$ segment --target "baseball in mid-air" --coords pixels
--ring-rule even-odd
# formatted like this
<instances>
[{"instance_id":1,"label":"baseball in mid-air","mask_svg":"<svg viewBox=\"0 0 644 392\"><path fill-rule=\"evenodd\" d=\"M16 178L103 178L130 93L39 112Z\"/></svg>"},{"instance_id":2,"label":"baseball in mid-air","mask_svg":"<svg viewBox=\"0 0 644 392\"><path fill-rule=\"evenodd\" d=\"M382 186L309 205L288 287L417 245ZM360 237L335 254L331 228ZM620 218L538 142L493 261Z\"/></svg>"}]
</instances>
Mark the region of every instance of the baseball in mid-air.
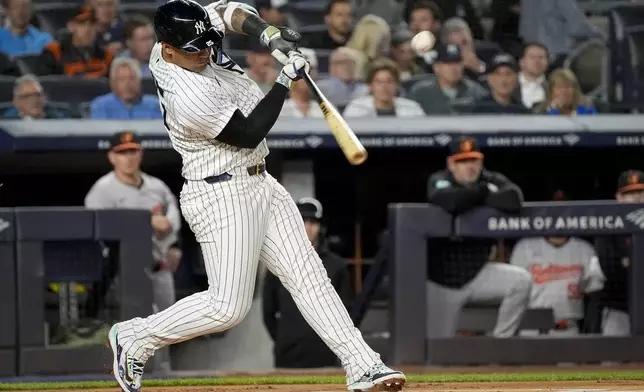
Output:
<instances>
[{"instance_id":1,"label":"baseball in mid-air","mask_svg":"<svg viewBox=\"0 0 644 392\"><path fill-rule=\"evenodd\" d=\"M434 46L435 42L435 37L431 32L427 31L421 31L414 36L411 41L411 47L417 54L421 54L429 52Z\"/></svg>"}]
</instances>

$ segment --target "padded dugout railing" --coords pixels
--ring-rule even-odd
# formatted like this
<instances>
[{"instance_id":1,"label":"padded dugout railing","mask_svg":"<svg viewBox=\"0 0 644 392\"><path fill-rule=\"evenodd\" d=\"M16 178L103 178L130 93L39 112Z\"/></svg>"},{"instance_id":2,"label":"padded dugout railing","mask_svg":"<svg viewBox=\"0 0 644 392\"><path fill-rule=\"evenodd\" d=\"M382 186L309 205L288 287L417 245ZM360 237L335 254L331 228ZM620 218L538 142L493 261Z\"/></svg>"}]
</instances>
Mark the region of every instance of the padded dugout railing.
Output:
<instances>
[{"instance_id":1,"label":"padded dugout railing","mask_svg":"<svg viewBox=\"0 0 644 392\"><path fill-rule=\"evenodd\" d=\"M28 208L0 209L0 263L2 270L0 277L0 375L29 375L87 373L102 373L109 357L108 349L102 345L77 347L47 346L45 328L44 290L47 282L93 282L100 276L102 257L88 257L84 254L79 254L76 245L102 241L111 245L118 253L120 289L117 295L120 303L119 318L124 319L149 315L152 311L152 294L151 281L146 275L146 269L152 265L152 230L150 224L150 212L141 210L91 210L66 208ZM53 245L57 250L54 254L47 252Z\"/></svg>"}]
</instances>

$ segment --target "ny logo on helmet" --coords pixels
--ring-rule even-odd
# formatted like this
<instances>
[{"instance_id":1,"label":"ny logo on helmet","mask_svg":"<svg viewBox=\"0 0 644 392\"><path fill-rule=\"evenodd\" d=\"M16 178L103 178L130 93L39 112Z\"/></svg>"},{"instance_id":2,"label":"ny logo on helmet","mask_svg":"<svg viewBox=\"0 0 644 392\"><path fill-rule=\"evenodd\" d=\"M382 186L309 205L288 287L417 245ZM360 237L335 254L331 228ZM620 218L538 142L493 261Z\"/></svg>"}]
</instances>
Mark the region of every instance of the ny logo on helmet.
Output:
<instances>
[{"instance_id":1,"label":"ny logo on helmet","mask_svg":"<svg viewBox=\"0 0 644 392\"><path fill-rule=\"evenodd\" d=\"M205 32L206 30L204 23L204 21L200 21L195 23L195 29L197 34L201 34Z\"/></svg>"}]
</instances>

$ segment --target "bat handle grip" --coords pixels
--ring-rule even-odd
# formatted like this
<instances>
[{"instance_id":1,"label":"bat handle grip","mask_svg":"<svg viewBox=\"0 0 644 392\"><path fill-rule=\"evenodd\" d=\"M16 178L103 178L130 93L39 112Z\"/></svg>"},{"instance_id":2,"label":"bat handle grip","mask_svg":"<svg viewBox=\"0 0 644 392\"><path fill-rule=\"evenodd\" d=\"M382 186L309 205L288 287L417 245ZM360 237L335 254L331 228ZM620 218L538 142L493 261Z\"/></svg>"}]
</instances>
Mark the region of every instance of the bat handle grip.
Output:
<instances>
[{"instance_id":1,"label":"bat handle grip","mask_svg":"<svg viewBox=\"0 0 644 392\"><path fill-rule=\"evenodd\" d=\"M313 80L308 72L304 71L303 70L303 75L302 77L305 81L309 87L309 88L313 93L313 95L318 103L322 103L324 100L323 96L321 92L314 81Z\"/></svg>"}]
</instances>

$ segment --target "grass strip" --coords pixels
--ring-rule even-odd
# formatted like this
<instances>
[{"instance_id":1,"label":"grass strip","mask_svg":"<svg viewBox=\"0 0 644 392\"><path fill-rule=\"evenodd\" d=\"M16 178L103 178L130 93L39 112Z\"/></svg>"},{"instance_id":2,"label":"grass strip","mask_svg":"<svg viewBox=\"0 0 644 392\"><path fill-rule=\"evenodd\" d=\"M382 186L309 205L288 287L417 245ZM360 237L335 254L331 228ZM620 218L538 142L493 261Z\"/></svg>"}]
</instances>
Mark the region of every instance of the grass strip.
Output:
<instances>
[{"instance_id":1,"label":"grass strip","mask_svg":"<svg viewBox=\"0 0 644 392\"><path fill-rule=\"evenodd\" d=\"M408 382L416 383L501 382L541 382L576 381L610 381L644 380L644 371L581 371L579 372L541 372L487 373L483 374L475 373L461 374L455 373L415 374L407 375ZM267 377L242 377L198 378L152 379L144 381L143 387L203 386L238 385L277 385L300 384L345 384L345 377L337 376L269 376ZM48 382L8 383L0 384L0 391L35 390L88 389L111 388L117 387L116 381L81 381L77 382Z\"/></svg>"}]
</instances>

